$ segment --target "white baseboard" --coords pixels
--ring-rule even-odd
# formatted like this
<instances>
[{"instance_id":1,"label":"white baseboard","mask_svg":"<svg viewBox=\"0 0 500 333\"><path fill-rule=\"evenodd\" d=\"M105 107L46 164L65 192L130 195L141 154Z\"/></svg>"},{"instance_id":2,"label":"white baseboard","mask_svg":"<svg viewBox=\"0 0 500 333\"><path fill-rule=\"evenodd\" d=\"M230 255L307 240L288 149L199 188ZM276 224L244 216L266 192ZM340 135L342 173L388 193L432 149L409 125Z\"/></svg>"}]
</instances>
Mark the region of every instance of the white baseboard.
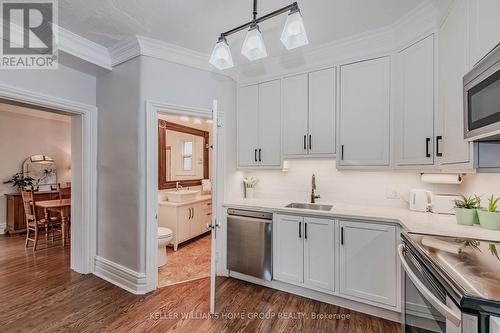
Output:
<instances>
[{"instance_id":1,"label":"white baseboard","mask_svg":"<svg viewBox=\"0 0 500 333\"><path fill-rule=\"evenodd\" d=\"M121 265L96 255L95 260L94 276L95 275L113 284L134 294L141 295L146 293L146 274L137 272Z\"/></svg>"},{"instance_id":2,"label":"white baseboard","mask_svg":"<svg viewBox=\"0 0 500 333\"><path fill-rule=\"evenodd\" d=\"M242 274L237 272L229 271L229 276L238 279L271 288L297 295L316 300L322 302L338 306L359 312L378 317L396 322L401 322L401 313L352 300L347 299L343 297L327 294L317 291L297 286L274 280L272 281L266 281L250 276Z\"/></svg>"},{"instance_id":3,"label":"white baseboard","mask_svg":"<svg viewBox=\"0 0 500 333\"><path fill-rule=\"evenodd\" d=\"M7 226L7 224L5 223L0 223L0 235L3 234L5 234L5 230Z\"/></svg>"}]
</instances>

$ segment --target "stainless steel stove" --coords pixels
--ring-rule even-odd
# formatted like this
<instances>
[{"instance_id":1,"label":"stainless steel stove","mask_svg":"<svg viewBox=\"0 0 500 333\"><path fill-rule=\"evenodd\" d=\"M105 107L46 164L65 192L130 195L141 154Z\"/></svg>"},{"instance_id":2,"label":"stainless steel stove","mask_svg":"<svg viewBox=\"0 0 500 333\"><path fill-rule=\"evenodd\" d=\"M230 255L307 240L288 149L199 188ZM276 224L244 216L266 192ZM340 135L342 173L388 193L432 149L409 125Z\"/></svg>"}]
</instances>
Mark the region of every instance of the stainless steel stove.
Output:
<instances>
[{"instance_id":1,"label":"stainless steel stove","mask_svg":"<svg viewBox=\"0 0 500 333\"><path fill-rule=\"evenodd\" d=\"M465 239L409 233L402 233L401 238L402 242L398 249L404 274L402 274L403 280L402 324L403 332L449 332L473 333L482 332L500 333L500 243L469 239Z\"/></svg>"}]
</instances>

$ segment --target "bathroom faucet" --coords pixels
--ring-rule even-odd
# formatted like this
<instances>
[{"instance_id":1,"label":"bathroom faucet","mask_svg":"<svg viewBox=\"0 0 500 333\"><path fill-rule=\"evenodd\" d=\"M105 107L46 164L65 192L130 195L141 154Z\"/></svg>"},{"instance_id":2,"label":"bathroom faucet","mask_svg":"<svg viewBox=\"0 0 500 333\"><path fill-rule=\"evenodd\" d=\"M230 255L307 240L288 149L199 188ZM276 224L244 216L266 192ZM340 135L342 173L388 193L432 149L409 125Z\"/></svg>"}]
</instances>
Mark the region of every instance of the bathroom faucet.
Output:
<instances>
[{"instance_id":1,"label":"bathroom faucet","mask_svg":"<svg viewBox=\"0 0 500 333\"><path fill-rule=\"evenodd\" d=\"M315 200L320 198L320 195L316 195L315 193L316 187L316 183L315 176L313 173L312 178L312 184L311 199L311 203L315 203Z\"/></svg>"},{"instance_id":2,"label":"bathroom faucet","mask_svg":"<svg viewBox=\"0 0 500 333\"><path fill-rule=\"evenodd\" d=\"M176 183L176 191L177 191L181 188L183 188L182 184L181 186L179 181L178 180Z\"/></svg>"}]
</instances>

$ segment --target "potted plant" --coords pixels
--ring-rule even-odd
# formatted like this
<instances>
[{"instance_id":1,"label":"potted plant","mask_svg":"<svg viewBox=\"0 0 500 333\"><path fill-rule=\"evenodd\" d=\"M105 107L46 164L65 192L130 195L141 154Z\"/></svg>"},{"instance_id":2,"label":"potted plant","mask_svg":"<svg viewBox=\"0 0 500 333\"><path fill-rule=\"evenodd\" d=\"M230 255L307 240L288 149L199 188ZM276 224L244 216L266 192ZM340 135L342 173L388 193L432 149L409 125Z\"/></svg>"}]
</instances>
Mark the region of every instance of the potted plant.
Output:
<instances>
[{"instance_id":1,"label":"potted plant","mask_svg":"<svg viewBox=\"0 0 500 333\"><path fill-rule=\"evenodd\" d=\"M463 194L461 200L455 200L455 211L457 222L458 224L467 225L479 224L478 215L477 211L480 206L480 198L476 196L466 197Z\"/></svg>"},{"instance_id":2,"label":"potted plant","mask_svg":"<svg viewBox=\"0 0 500 333\"><path fill-rule=\"evenodd\" d=\"M13 187L17 187L19 191L20 190L27 188L32 188L34 184L35 179L29 176L25 177L23 173L16 173L9 179L2 183L7 184L11 183Z\"/></svg>"},{"instance_id":3,"label":"potted plant","mask_svg":"<svg viewBox=\"0 0 500 333\"><path fill-rule=\"evenodd\" d=\"M481 227L488 229L496 230L500 230L500 212L497 211L497 205L500 199L500 197L496 198L492 194L489 199L488 208L486 209L478 210L479 220Z\"/></svg>"},{"instance_id":4,"label":"potted plant","mask_svg":"<svg viewBox=\"0 0 500 333\"><path fill-rule=\"evenodd\" d=\"M254 196L254 190L258 182L258 181L256 178L252 177L247 177L243 179L243 180L245 191L245 198L253 198Z\"/></svg>"}]
</instances>

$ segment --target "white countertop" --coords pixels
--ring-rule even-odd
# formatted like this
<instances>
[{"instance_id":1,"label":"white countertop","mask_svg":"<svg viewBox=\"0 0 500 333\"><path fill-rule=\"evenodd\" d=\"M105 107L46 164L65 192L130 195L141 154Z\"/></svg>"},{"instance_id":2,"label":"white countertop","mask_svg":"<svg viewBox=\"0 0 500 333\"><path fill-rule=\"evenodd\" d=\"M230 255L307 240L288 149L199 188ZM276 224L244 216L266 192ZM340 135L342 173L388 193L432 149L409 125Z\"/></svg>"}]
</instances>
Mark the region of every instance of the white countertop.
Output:
<instances>
[{"instance_id":1,"label":"white countertop","mask_svg":"<svg viewBox=\"0 0 500 333\"><path fill-rule=\"evenodd\" d=\"M238 199L226 202L222 205L227 208L252 209L277 213L291 213L322 217L347 218L369 220L375 222L393 223L398 224L406 231L411 232L443 236L449 236L461 238L471 238L481 240L497 241L500 242L500 231L496 231L484 229L477 225L473 226L466 226L457 224L455 215L448 215L420 212L411 211L405 208L386 207L378 206L345 204L341 203L328 203L320 202L320 204L329 204L333 205L332 211L322 211L291 208L284 207L292 201L281 201L258 199Z\"/></svg>"},{"instance_id":2,"label":"white countertop","mask_svg":"<svg viewBox=\"0 0 500 333\"><path fill-rule=\"evenodd\" d=\"M187 201L179 202L163 201L159 201L158 204L163 206L178 207L182 206L189 205L205 201L211 200L212 196L208 194L204 194L197 196L196 199Z\"/></svg>"}]
</instances>

